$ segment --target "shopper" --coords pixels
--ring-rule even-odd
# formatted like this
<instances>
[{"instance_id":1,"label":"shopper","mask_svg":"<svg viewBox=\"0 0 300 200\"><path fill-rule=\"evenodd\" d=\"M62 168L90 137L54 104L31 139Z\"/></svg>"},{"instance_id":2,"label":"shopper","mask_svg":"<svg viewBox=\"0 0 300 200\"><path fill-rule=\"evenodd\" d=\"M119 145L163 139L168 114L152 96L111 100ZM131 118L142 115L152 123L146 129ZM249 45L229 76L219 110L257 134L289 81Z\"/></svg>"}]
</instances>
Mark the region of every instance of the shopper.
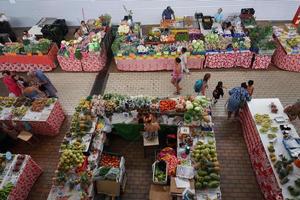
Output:
<instances>
[{"instance_id":1,"label":"shopper","mask_svg":"<svg viewBox=\"0 0 300 200\"><path fill-rule=\"evenodd\" d=\"M35 86L31 86L27 83L25 81L24 85L25 87L23 91L23 96L24 96L31 99L32 100L38 99L40 98L44 98L46 97L45 94L36 87Z\"/></svg>"},{"instance_id":2,"label":"shopper","mask_svg":"<svg viewBox=\"0 0 300 200\"><path fill-rule=\"evenodd\" d=\"M208 82L211 76L211 74L209 73L207 73L204 75L203 82L201 89L201 93L204 97L206 94L206 89L208 89Z\"/></svg>"},{"instance_id":3,"label":"shopper","mask_svg":"<svg viewBox=\"0 0 300 200\"><path fill-rule=\"evenodd\" d=\"M254 86L254 81L253 80L249 80L248 83L247 90L250 96L252 96L254 91L254 87L253 84Z\"/></svg>"},{"instance_id":4,"label":"shopper","mask_svg":"<svg viewBox=\"0 0 300 200\"><path fill-rule=\"evenodd\" d=\"M9 96L16 97L22 96L20 95L22 94L21 90L14 79L12 77L10 72L8 71L4 71L2 72L3 78L3 82L7 88L9 92Z\"/></svg>"},{"instance_id":5,"label":"shopper","mask_svg":"<svg viewBox=\"0 0 300 200\"><path fill-rule=\"evenodd\" d=\"M14 79L18 86L21 90L22 92L25 87L24 84L27 83L27 84L29 83L25 80L26 79L21 76L17 75L12 75L13 80Z\"/></svg>"},{"instance_id":6,"label":"shopper","mask_svg":"<svg viewBox=\"0 0 300 200\"><path fill-rule=\"evenodd\" d=\"M175 20L175 16L174 12L170 6L169 6L163 11L162 16L162 20L173 20L171 19Z\"/></svg>"},{"instance_id":7,"label":"shopper","mask_svg":"<svg viewBox=\"0 0 300 200\"><path fill-rule=\"evenodd\" d=\"M288 105L288 106L284 108L284 111L288 116L290 120L291 121L296 120L297 116L299 120L300 118L300 101L298 98L297 102L292 105Z\"/></svg>"},{"instance_id":8,"label":"shopper","mask_svg":"<svg viewBox=\"0 0 300 200\"><path fill-rule=\"evenodd\" d=\"M183 71L184 72L190 74L190 72L187 66L187 48L183 47L182 46L181 53L181 54L179 58L181 59L181 67Z\"/></svg>"},{"instance_id":9,"label":"shopper","mask_svg":"<svg viewBox=\"0 0 300 200\"><path fill-rule=\"evenodd\" d=\"M224 90L222 90L226 87L223 86L223 82L221 81L219 81L215 89L215 91L214 89L212 96L213 94L213 100L214 100L213 102L215 105L222 95L222 99L224 95Z\"/></svg>"},{"instance_id":10,"label":"shopper","mask_svg":"<svg viewBox=\"0 0 300 200\"><path fill-rule=\"evenodd\" d=\"M85 22L86 21L81 21L80 29L82 34L84 35L88 35L89 33L89 29Z\"/></svg>"},{"instance_id":11,"label":"shopper","mask_svg":"<svg viewBox=\"0 0 300 200\"><path fill-rule=\"evenodd\" d=\"M45 92L46 93L48 97L57 97L56 92L57 94L57 91L53 84L51 82L45 74L40 70L36 70L34 71L30 71L28 74L32 79L37 78L37 79L39 82L39 88L40 90Z\"/></svg>"},{"instance_id":12,"label":"shopper","mask_svg":"<svg viewBox=\"0 0 300 200\"><path fill-rule=\"evenodd\" d=\"M181 88L182 89L179 85L179 84L181 80L183 75L182 70L180 65L181 61L181 59L177 57L176 57L175 61L175 65L173 69L172 77L171 82L175 87L176 88L176 92L173 93L177 95L181 94L180 93Z\"/></svg>"},{"instance_id":13,"label":"shopper","mask_svg":"<svg viewBox=\"0 0 300 200\"><path fill-rule=\"evenodd\" d=\"M220 23L223 21L223 14L222 13L223 9L221 8L219 8L217 12L214 16L215 22Z\"/></svg>"},{"instance_id":14,"label":"shopper","mask_svg":"<svg viewBox=\"0 0 300 200\"><path fill-rule=\"evenodd\" d=\"M228 115L228 119L230 119L233 112L234 114L235 112L235 117L237 117L239 113L239 109L243 107L246 102L251 100L251 96L249 94L247 90L247 85L245 82L241 84L241 87L236 87L230 90L229 93L230 96L228 100L227 107Z\"/></svg>"}]
</instances>

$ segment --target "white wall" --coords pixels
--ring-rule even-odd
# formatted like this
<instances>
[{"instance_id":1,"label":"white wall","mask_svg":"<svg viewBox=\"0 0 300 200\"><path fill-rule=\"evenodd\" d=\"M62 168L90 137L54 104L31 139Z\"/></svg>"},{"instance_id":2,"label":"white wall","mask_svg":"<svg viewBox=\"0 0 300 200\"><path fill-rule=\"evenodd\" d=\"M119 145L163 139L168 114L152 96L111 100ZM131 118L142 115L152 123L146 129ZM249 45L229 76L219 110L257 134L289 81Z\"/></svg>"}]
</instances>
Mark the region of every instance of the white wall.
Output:
<instances>
[{"instance_id":1,"label":"white wall","mask_svg":"<svg viewBox=\"0 0 300 200\"><path fill-rule=\"evenodd\" d=\"M52 17L63 18L67 20L68 25L78 25L82 17L82 8L84 9L85 19L95 18L101 14L106 13L111 14L113 23L118 23L123 17L125 12L123 10L122 5L124 4L128 8L133 10L134 14L134 20L142 22L142 24L157 24L161 17L161 13L166 6L170 5L178 16L193 15L196 11L200 11L208 15L213 15L219 7L222 7L225 15L233 13L239 13L241 8L253 7L256 11L256 17L260 20L291 20L300 4L300 0L15 0L16 4L12 4L9 0L0 0L0 12L4 12L10 19L12 26L19 27L28 27L34 25L42 17Z\"/></svg>"}]
</instances>

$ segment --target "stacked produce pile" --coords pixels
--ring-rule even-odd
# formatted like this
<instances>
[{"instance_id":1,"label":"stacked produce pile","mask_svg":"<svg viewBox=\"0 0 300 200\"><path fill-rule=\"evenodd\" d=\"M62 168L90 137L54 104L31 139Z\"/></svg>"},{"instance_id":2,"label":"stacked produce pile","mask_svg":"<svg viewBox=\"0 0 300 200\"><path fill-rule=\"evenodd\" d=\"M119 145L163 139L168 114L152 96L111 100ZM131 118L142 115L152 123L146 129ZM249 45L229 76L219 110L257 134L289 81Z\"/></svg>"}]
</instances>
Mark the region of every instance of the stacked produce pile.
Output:
<instances>
[{"instance_id":1,"label":"stacked produce pile","mask_svg":"<svg viewBox=\"0 0 300 200\"><path fill-rule=\"evenodd\" d=\"M43 38L34 43L11 43L7 43L2 47L0 49L0 55L7 54L24 54L22 55L29 54L36 54L34 55L41 54L47 54L50 48L52 43L50 40L46 39Z\"/></svg>"},{"instance_id":2,"label":"stacked produce pile","mask_svg":"<svg viewBox=\"0 0 300 200\"><path fill-rule=\"evenodd\" d=\"M135 31L130 31L129 26L125 24L121 24L119 27L116 38L112 45L112 50L115 56L120 59L128 57L135 59L138 56L149 56L157 58L174 57L179 55L182 47L186 47L189 55L203 55L207 52L214 51L218 52L222 52L236 50L249 50L251 45L249 37L245 37L245 34L240 34L236 37L231 37L226 36L221 33L217 34L210 32L200 39L201 38L193 39L193 40L189 38L188 31L179 31L173 30L166 33L157 28L153 28L147 35L140 39Z\"/></svg>"},{"instance_id":3,"label":"stacked produce pile","mask_svg":"<svg viewBox=\"0 0 300 200\"><path fill-rule=\"evenodd\" d=\"M43 112L43 110L56 102L56 98L44 98L38 99L33 101L25 97L20 97L16 98L10 97L0 97L0 118L4 119L12 117L13 119L17 119L22 120L23 117L30 112L36 113L39 112Z\"/></svg>"},{"instance_id":4,"label":"stacked produce pile","mask_svg":"<svg viewBox=\"0 0 300 200\"><path fill-rule=\"evenodd\" d=\"M274 41L272 36L273 32L272 26L268 25L269 26L257 26L254 28L253 29L249 29L249 36L251 40L251 50L257 53L264 55L264 54L268 55L272 55L274 52L276 48L276 45Z\"/></svg>"},{"instance_id":5,"label":"stacked produce pile","mask_svg":"<svg viewBox=\"0 0 300 200\"><path fill-rule=\"evenodd\" d=\"M102 48L102 41L105 35L106 35L107 27L110 26L111 16L107 14L103 14L105 15L101 15L98 19L92 19L88 20L87 25L91 31L88 35L83 35L83 36L76 39L67 41L63 40L61 43L61 46L58 52L58 55L68 58L70 57L75 59L80 60L89 53L100 53Z\"/></svg>"},{"instance_id":6,"label":"stacked produce pile","mask_svg":"<svg viewBox=\"0 0 300 200\"><path fill-rule=\"evenodd\" d=\"M62 190L63 196L69 197L74 196L74 197L79 195L83 198L87 198L92 195L93 187L92 181L93 173L96 169L98 165L96 162L101 155L102 149L98 148L104 143L104 138L101 131L104 126L103 120L98 120L98 117L95 106L99 104L97 97L87 97L86 99L82 99L75 109L75 112L72 117L70 130L66 134L60 149L61 154L57 170L55 172L55 176L53 179L53 186L48 198L57 198L58 194L57 191L57 187L62 186ZM89 156L85 156L83 152L89 152ZM72 190L68 190L69 187Z\"/></svg>"},{"instance_id":7,"label":"stacked produce pile","mask_svg":"<svg viewBox=\"0 0 300 200\"><path fill-rule=\"evenodd\" d=\"M300 54L300 37L299 33L297 33L296 27L295 27L292 25L288 25L287 27L287 31L286 31L282 28L277 27L273 27L275 35L288 54Z\"/></svg>"},{"instance_id":8,"label":"stacked produce pile","mask_svg":"<svg viewBox=\"0 0 300 200\"><path fill-rule=\"evenodd\" d=\"M96 53L100 53L101 51L101 42L105 35L105 31L102 31L98 32L90 32L89 35L81 37L76 40L65 41L64 39L61 43L60 51L59 49L58 54L58 55L63 56L68 58L70 57L74 57L79 60L81 60L83 56L83 54L86 54L90 52Z\"/></svg>"}]
</instances>

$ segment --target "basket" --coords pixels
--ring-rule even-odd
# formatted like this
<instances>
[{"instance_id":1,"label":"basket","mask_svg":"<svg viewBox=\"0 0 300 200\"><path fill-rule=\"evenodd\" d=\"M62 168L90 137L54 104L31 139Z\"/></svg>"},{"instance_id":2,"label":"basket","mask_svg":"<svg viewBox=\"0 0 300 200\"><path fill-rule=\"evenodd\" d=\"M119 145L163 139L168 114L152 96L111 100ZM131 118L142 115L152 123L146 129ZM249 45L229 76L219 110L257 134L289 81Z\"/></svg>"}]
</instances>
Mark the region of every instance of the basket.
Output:
<instances>
[{"instance_id":1,"label":"basket","mask_svg":"<svg viewBox=\"0 0 300 200\"><path fill-rule=\"evenodd\" d=\"M168 176L167 177L168 171L168 163L165 162L165 166L166 166L165 169L166 170L165 173L166 175L164 180L163 181L159 181L155 180L155 170L157 166L157 165L159 162L163 162L165 161L155 161L152 166L153 179L152 180L154 184L163 185L167 184L167 180Z\"/></svg>"}]
</instances>

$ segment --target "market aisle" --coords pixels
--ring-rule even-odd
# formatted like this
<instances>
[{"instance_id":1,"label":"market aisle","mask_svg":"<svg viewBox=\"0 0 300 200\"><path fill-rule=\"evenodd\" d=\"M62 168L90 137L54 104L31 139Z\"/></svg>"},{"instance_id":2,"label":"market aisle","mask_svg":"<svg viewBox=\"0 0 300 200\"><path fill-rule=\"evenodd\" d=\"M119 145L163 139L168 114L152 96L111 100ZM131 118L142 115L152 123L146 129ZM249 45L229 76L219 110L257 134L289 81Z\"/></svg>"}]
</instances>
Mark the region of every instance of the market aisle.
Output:
<instances>
[{"instance_id":1,"label":"market aisle","mask_svg":"<svg viewBox=\"0 0 300 200\"><path fill-rule=\"evenodd\" d=\"M223 81L223 85L230 89L236 86L240 86L241 82L246 82L250 79L254 80L254 85L255 89L253 98L267 98L278 97L284 105L294 103L299 96L296 95L300 93L300 73L281 71L211 71L212 77L209 83L209 87L207 93L207 97L212 97L212 92L218 81ZM144 72L138 73L133 72L131 73L110 73L106 87L106 92L115 92L130 95L138 95L142 94L145 95L165 97L166 96L173 96L174 89L170 82L170 72ZM194 82L198 79L202 79L205 72L192 72L191 75L186 75L181 83L183 88L182 95L194 94L193 89ZM213 110L214 112L214 116L226 116L224 105L228 97L228 90L225 90L225 97L219 101Z\"/></svg>"},{"instance_id":2,"label":"market aisle","mask_svg":"<svg viewBox=\"0 0 300 200\"><path fill-rule=\"evenodd\" d=\"M228 121L223 117L214 117L215 128L217 144L218 159L219 159L221 166L221 180L222 199L227 200L263 200L261 194L256 182L242 134L241 126L238 121ZM124 156L126 161L126 172L128 176L128 179L125 192L122 196L122 200L140 200L148 198L150 186L152 182L152 171L151 166L154 161L154 153L145 159L143 156L143 148L141 138L136 141L127 141L117 136L113 136L110 143L109 151L113 152L117 152ZM102 200L99 196L96 200Z\"/></svg>"},{"instance_id":3,"label":"market aisle","mask_svg":"<svg viewBox=\"0 0 300 200\"><path fill-rule=\"evenodd\" d=\"M59 101L60 101L67 115L72 115L74 111L75 106L76 106L81 98L84 98L89 95L96 77L98 73L47 73L46 75L48 76L58 90Z\"/></svg>"},{"instance_id":4,"label":"market aisle","mask_svg":"<svg viewBox=\"0 0 300 200\"><path fill-rule=\"evenodd\" d=\"M216 137L218 158L221 166L221 182L222 200L262 200L263 198L259 188L256 182L256 178L252 169L250 161L242 133L242 129L240 123L237 121L230 121L226 120L226 117L214 117L213 121L215 125L215 133Z\"/></svg>"},{"instance_id":5,"label":"market aisle","mask_svg":"<svg viewBox=\"0 0 300 200\"><path fill-rule=\"evenodd\" d=\"M52 185L52 179L54 176L54 172L57 166L59 159L59 153L58 151L65 134L69 129L70 123L70 115L65 120L63 124L61 129L60 134L54 137L37 136L40 142L34 142L34 145L32 146L21 141L17 141L15 145L11 147L10 151L14 153L26 154L31 156L36 163L44 170L42 174L32 188L27 199L30 200L46 200Z\"/></svg>"}]
</instances>

